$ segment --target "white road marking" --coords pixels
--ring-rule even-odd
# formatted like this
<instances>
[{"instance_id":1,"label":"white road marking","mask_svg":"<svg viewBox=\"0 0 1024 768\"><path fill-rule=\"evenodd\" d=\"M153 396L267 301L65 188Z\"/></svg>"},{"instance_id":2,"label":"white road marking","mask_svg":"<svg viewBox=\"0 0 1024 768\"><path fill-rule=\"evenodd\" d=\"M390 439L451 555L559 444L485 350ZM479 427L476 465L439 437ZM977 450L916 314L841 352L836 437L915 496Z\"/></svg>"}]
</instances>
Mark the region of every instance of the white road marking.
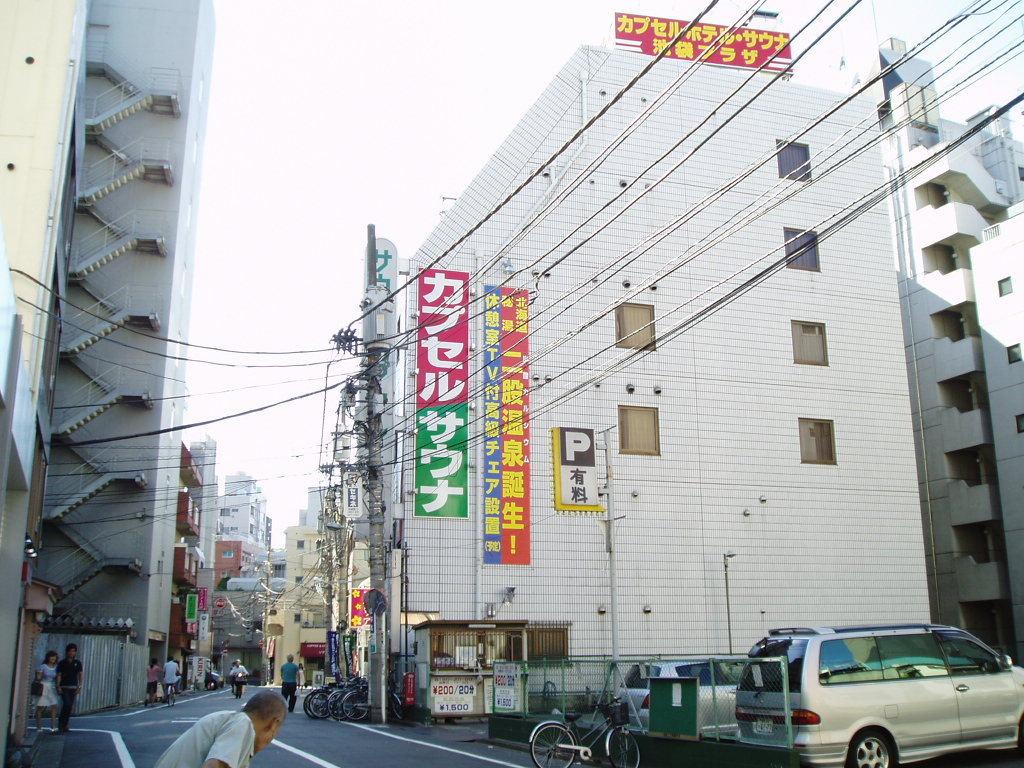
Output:
<instances>
[{"instance_id":1,"label":"white road marking","mask_svg":"<svg viewBox=\"0 0 1024 768\"><path fill-rule=\"evenodd\" d=\"M104 733L110 735L121 763L122 768L137 768L120 733L108 730L75 728L72 732L81 732Z\"/></svg>"},{"instance_id":2,"label":"white road marking","mask_svg":"<svg viewBox=\"0 0 1024 768\"><path fill-rule=\"evenodd\" d=\"M275 739L272 744L285 750L301 757L310 762L323 768L340 768L340 766L326 761L311 754Z\"/></svg>"},{"instance_id":3,"label":"white road marking","mask_svg":"<svg viewBox=\"0 0 1024 768\"><path fill-rule=\"evenodd\" d=\"M383 736L397 740L461 755L481 761L499 765L509 768L524 768L522 764L508 762L449 747L426 741L405 737L383 730L369 726L346 721L340 721L345 725L368 731Z\"/></svg>"},{"instance_id":4,"label":"white road marking","mask_svg":"<svg viewBox=\"0 0 1024 768\"><path fill-rule=\"evenodd\" d=\"M86 715L76 716L76 719L92 718L97 719L131 717L148 712L162 711L168 708L166 704L162 704L153 706L141 708L130 712L110 715ZM192 697L176 700L175 706L188 703L212 696L225 693L224 689Z\"/></svg>"}]
</instances>

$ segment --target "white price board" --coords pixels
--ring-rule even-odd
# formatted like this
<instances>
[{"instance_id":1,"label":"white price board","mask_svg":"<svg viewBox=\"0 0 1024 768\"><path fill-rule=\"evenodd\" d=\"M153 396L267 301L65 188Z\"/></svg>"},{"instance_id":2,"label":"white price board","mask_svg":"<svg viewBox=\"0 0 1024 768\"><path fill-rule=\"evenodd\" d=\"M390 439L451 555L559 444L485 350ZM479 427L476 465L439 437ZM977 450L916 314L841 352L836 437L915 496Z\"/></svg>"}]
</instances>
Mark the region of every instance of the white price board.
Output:
<instances>
[{"instance_id":1,"label":"white price board","mask_svg":"<svg viewBox=\"0 0 1024 768\"><path fill-rule=\"evenodd\" d=\"M467 715L480 714L477 710L477 699L478 684L475 677L444 676L434 678L431 682L431 703L432 713L438 715Z\"/></svg>"},{"instance_id":2,"label":"white price board","mask_svg":"<svg viewBox=\"0 0 1024 768\"><path fill-rule=\"evenodd\" d=\"M496 663L494 667L494 711L499 712L521 712L521 698L523 675L523 665L516 663Z\"/></svg>"}]
</instances>

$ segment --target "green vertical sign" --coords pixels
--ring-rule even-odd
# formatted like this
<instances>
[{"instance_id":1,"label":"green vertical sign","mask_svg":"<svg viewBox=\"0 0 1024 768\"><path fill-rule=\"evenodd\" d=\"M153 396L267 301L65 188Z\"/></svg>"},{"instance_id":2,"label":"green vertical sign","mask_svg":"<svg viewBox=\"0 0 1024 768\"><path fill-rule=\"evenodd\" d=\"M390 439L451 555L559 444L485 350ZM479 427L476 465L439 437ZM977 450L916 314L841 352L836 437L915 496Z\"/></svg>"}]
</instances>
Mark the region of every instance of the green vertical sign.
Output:
<instances>
[{"instance_id":1,"label":"green vertical sign","mask_svg":"<svg viewBox=\"0 0 1024 768\"><path fill-rule=\"evenodd\" d=\"M467 463L468 425L468 402L423 409L418 413L417 448L415 516L426 517L468 518L468 468Z\"/></svg>"},{"instance_id":2,"label":"green vertical sign","mask_svg":"<svg viewBox=\"0 0 1024 768\"><path fill-rule=\"evenodd\" d=\"M186 596L185 611L185 620L189 623L193 623L198 621L198 593L190 593Z\"/></svg>"}]
</instances>

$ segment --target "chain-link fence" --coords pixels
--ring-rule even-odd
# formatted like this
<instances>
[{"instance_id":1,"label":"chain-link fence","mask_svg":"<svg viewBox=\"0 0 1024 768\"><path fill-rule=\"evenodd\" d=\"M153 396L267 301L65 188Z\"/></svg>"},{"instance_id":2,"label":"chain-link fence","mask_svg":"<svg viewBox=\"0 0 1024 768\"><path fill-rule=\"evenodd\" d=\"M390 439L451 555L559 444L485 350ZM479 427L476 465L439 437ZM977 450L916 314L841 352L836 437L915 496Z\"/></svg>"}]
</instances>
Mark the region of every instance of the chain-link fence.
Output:
<instances>
[{"instance_id":1,"label":"chain-link fence","mask_svg":"<svg viewBox=\"0 0 1024 768\"><path fill-rule=\"evenodd\" d=\"M784 660L772 658L754 660L739 656L707 657L680 657L667 658L621 658L617 663L606 657L576 657L560 659L531 659L526 665L526 679L519 714L560 719L567 713L579 714L584 722L602 718L599 707L617 697L628 706L631 728L646 733L650 731L650 678L688 678L696 681L696 734L703 739L746 742L766 745L789 746L792 742L792 726L790 721L787 670Z\"/></svg>"}]
</instances>

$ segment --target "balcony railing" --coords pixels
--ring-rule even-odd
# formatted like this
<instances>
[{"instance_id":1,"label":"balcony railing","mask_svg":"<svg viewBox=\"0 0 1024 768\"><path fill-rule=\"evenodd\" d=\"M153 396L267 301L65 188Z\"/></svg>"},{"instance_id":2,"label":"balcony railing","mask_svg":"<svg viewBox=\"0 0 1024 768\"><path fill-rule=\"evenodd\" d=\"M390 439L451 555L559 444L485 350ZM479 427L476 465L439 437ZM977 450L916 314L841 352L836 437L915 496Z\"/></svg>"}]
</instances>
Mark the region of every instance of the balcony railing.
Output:
<instances>
[{"instance_id":1,"label":"balcony railing","mask_svg":"<svg viewBox=\"0 0 1024 768\"><path fill-rule=\"evenodd\" d=\"M934 339L934 356L937 381L944 381L965 376L971 373L985 371L984 358L981 338L974 336L969 336L958 341L953 341L947 338Z\"/></svg>"},{"instance_id":2,"label":"balcony railing","mask_svg":"<svg viewBox=\"0 0 1024 768\"><path fill-rule=\"evenodd\" d=\"M975 294L972 271L968 269L957 269L944 274L936 270L928 273L921 278L920 283L922 287L937 298L940 309L959 306L966 303L975 301Z\"/></svg>"},{"instance_id":3,"label":"balcony railing","mask_svg":"<svg viewBox=\"0 0 1024 768\"><path fill-rule=\"evenodd\" d=\"M176 523L176 528L177 532L184 536L200 536L200 520L199 511L187 490L180 490L178 496L178 501Z\"/></svg>"},{"instance_id":4,"label":"balcony railing","mask_svg":"<svg viewBox=\"0 0 1024 768\"><path fill-rule=\"evenodd\" d=\"M961 411L953 406L942 409L941 421L943 445L945 452L958 451L992 443L992 431L989 410L980 408L968 411Z\"/></svg>"},{"instance_id":5,"label":"balcony railing","mask_svg":"<svg viewBox=\"0 0 1024 768\"><path fill-rule=\"evenodd\" d=\"M959 601L964 602L972 602L1005 600L1009 599L1009 587L1007 575L1002 562L994 561L979 563L971 556L963 556L955 559L954 563Z\"/></svg>"},{"instance_id":6,"label":"balcony railing","mask_svg":"<svg viewBox=\"0 0 1024 768\"><path fill-rule=\"evenodd\" d=\"M189 548L184 546L176 546L174 553L174 562L172 580L176 583L194 587L197 586L198 574L198 561L192 555Z\"/></svg>"},{"instance_id":7,"label":"balcony railing","mask_svg":"<svg viewBox=\"0 0 1024 768\"><path fill-rule=\"evenodd\" d=\"M950 521L952 525L964 525L988 522L999 518L999 508L998 485L985 483L970 484L962 480L951 480L948 487L948 498L950 509Z\"/></svg>"}]
</instances>

